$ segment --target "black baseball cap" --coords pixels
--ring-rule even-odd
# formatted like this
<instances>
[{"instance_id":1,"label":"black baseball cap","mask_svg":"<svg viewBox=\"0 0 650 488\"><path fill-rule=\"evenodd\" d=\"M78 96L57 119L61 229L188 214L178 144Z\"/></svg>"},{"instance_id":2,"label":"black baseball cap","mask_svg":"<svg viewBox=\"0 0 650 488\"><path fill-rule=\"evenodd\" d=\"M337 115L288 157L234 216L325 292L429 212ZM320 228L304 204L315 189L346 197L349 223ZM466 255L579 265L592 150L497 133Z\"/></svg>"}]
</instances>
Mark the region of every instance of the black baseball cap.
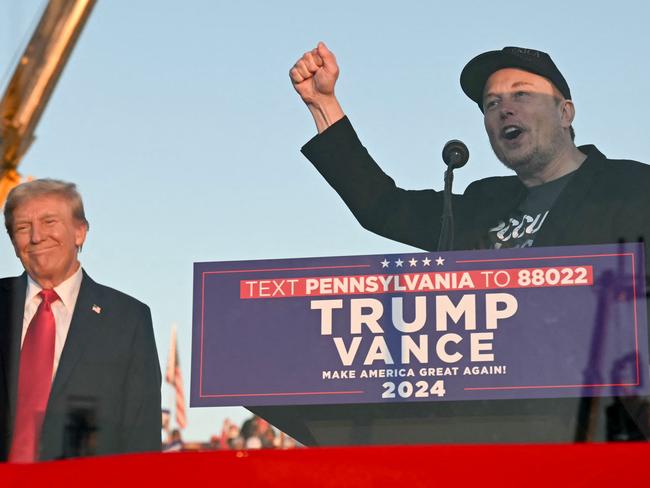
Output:
<instances>
[{"instance_id":1,"label":"black baseball cap","mask_svg":"<svg viewBox=\"0 0 650 488\"><path fill-rule=\"evenodd\" d=\"M555 64L547 53L537 50L519 47L505 47L499 51L491 51L480 54L468 62L461 73L460 80L461 87L466 95L477 104L483 112L483 90L488 79L495 71L505 68L518 68L544 77L551 81L566 99L571 99L570 89L565 79Z\"/></svg>"}]
</instances>

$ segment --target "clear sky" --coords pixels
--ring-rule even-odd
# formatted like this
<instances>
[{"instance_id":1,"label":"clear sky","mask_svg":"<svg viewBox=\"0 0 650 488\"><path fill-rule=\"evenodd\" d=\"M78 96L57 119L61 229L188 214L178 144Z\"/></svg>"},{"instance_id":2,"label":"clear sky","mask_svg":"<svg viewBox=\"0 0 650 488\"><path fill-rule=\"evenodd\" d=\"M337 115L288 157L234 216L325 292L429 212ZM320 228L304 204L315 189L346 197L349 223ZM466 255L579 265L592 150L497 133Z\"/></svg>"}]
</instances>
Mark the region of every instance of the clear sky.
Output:
<instances>
[{"instance_id":1,"label":"clear sky","mask_svg":"<svg viewBox=\"0 0 650 488\"><path fill-rule=\"evenodd\" d=\"M161 362L164 367L172 322L178 325L181 359L188 400L189 391L193 262L400 252L410 249L364 231L298 150L316 132L311 117L291 87L287 71L299 56L322 39L335 52L342 70L336 92L365 145L382 166L404 188L442 187L441 148L448 139L464 139L471 152L470 164L456 173L455 188L458 192L475 179L507 172L491 153L479 109L461 91L458 80L463 65L476 54L510 45L536 48L550 53L571 87L577 111L575 123L577 144L595 143L607 156L650 162L648 127L650 73L648 64L650 5L645 1L432 1L339 0L327 2L269 1L166 0L99 0L41 121L36 140L20 168L23 174L72 180L80 186L91 227L80 261L93 279L133 295L151 306ZM0 5L0 71L4 85L44 3L40 0L1 0ZM189 409L185 439L205 440L218 431L225 415L239 421L248 414L241 408ZM6 237L0 240L0 277L22 272ZM163 402L172 405L171 389L164 385Z\"/></svg>"}]
</instances>

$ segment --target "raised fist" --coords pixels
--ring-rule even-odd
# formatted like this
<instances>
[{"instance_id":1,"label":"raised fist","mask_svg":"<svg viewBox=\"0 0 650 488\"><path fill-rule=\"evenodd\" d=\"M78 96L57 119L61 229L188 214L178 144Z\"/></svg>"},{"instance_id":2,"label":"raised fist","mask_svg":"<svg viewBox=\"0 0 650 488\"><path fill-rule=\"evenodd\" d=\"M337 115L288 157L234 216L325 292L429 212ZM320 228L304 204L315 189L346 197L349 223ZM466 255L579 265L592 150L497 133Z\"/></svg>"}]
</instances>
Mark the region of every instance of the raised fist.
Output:
<instances>
[{"instance_id":1,"label":"raised fist","mask_svg":"<svg viewBox=\"0 0 650 488\"><path fill-rule=\"evenodd\" d=\"M294 87L304 102L309 105L316 104L322 99L334 96L334 87L339 73L339 69L334 55L326 46L323 42L320 42L317 47L312 50L307 52L294 64L289 73Z\"/></svg>"}]
</instances>

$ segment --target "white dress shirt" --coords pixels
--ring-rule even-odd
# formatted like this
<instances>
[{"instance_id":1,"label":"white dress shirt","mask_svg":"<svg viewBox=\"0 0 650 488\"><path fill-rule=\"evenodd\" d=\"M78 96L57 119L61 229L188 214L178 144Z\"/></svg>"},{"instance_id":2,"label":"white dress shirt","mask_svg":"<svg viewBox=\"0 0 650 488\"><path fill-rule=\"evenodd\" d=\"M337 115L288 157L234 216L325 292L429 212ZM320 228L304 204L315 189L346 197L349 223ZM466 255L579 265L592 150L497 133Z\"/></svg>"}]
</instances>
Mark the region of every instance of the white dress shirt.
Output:
<instances>
[{"instance_id":1,"label":"white dress shirt","mask_svg":"<svg viewBox=\"0 0 650 488\"><path fill-rule=\"evenodd\" d=\"M53 379L58 367L62 351L67 337L83 277L80 265L76 272L69 278L54 288L60 299L50 305L55 319L55 343L53 373ZM36 312L38 307L42 300L38 295L42 289L39 285L28 276L28 283L25 303L21 342L21 348L24 341L26 333L30 323Z\"/></svg>"}]
</instances>

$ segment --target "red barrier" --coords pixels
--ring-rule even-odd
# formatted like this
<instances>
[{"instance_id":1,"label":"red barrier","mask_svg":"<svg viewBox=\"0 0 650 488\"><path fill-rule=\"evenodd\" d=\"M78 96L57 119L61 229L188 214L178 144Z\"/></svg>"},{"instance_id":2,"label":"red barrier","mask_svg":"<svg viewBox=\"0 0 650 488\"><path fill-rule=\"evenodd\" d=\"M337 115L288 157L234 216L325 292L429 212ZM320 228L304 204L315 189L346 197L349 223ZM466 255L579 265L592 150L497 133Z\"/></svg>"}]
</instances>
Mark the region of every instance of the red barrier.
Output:
<instances>
[{"instance_id":1,"label":"red barrier","mask_svg":"<svg viewBox=\"0 0 650 488\"><path fill-rule=\"evenodd\" d=\"M474 485L479 487L566 486L576 487L617 486L646 486L650 480L644 465L650 457L650 444L583 444L575 445L518 446L514 445L338 448L311 448L288 450L229 451L217 452L128 455L41 463L30 465L0 464L0 487L102 487L121 488L133 486L198 487L226 486L231 487L266 486L272 487L331 486L377 487L388 486L427 487L436 486L453 487Z\"/></svg>"}]
</instances>

